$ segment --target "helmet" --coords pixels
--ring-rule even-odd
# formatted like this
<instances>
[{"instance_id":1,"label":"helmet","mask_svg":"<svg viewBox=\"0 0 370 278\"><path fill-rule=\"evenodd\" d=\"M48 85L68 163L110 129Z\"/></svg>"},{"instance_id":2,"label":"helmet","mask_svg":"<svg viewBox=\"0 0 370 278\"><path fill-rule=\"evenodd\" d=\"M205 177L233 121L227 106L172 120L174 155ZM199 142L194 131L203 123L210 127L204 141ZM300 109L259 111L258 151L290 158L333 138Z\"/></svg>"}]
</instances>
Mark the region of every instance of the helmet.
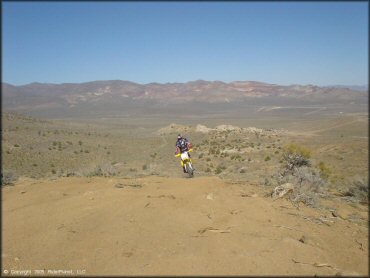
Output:
<instances>
[{"instance_id":1,"label":"helmet","mask_svg":"<svg viewBox=\"0 0 370 278\"><path fill-rule=\"evenodd\" d=\"M181 139L182 138L181 134L178 134L177 139Z\"/></svg>"}]
</instances>

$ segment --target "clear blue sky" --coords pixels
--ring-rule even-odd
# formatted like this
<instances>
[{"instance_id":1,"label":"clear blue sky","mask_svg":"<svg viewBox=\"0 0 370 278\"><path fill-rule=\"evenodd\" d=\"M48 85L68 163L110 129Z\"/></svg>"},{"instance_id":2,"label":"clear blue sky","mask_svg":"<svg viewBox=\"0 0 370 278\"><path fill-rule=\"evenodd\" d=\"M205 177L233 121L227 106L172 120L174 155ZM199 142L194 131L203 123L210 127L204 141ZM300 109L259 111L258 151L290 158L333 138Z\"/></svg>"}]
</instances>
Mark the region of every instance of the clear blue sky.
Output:
<instances>
[{"instance_id":1,"label":"clear blue sky","mask_svg":"<svg viewBox=\"0 0 370 278\"><path fill-rule=\"evenodd\" d=\"M3 81L17 85L37 82L58 83L121 79L140 83L159 82L183 82L200 79L207 80L219 80L227 82L238 80L252 80L278 84L355 85L368 85L368 2L228 2L72 2L3 2L2 59Z\"/></svg>"}]
</instances>

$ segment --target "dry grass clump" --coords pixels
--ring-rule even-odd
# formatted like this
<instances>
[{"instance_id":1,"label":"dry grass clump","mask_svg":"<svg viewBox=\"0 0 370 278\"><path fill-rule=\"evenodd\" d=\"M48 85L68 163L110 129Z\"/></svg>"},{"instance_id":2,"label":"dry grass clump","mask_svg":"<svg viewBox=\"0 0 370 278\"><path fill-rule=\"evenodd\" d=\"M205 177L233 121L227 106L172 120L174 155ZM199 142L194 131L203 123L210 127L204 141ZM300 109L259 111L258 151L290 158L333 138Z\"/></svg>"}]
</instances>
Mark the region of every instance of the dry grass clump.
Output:
<instances>
[{"instance_id":1,"label":"dry grass clump","mask_svg":"<svg viewBox=\"0 0 370 278\"><path fill-rule=\"evenodd\" d=\"M329 176L331 175L331 171L329 167L323 162L321 161L318 166L318 167L320 170L320 175L323 179L328 180Z\"/></svg>"},{"instance_id":2,"label":"dry grass clump","mask_svg":"<svg viewBox=\"0 0 370 278\"><path fill-rule=\"evenodd\" d=\"M284 148L284 150L287 155L291 154L295 154L299 155L304 158L309 159L311 156L311 150L305 147L293 143L286 145Z\"/></svg>"}]
</instances>

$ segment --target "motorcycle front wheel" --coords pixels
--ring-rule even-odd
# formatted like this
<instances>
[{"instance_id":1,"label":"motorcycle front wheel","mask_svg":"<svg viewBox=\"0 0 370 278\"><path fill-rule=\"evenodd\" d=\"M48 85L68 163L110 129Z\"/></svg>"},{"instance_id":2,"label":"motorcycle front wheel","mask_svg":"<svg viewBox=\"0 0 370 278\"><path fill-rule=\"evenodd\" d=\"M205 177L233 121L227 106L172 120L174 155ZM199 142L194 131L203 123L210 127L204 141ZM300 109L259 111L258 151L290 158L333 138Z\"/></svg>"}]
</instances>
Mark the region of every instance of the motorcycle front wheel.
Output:
<instances>
[{"instance_id":1,"label":"motorcycle front wheel","mask_svg":"<svg viewBox=\"0 0 370 278\"><path fill-rule=\"evenodd\" d=\"M187 167L187 172L189 176L189 177L193 177L194 173L194 171L191 163L190 162L188 163L186 169Z\"/></svg>"}]
</instances>

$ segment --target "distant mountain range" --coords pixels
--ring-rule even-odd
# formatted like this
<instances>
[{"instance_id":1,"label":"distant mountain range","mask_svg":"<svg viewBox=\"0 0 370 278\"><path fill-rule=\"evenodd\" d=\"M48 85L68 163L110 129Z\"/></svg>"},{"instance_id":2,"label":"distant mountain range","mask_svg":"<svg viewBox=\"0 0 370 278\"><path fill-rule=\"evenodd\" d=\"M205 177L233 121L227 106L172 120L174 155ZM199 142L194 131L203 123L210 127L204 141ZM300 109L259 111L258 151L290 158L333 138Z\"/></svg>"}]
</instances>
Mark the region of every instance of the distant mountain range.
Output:
<instances>
[{"instance_id":1,"label":"distant mountain range","mask_svg":"<svg viewBox=\"0 0 370 278\"><path fill-rule=\"evenodd\" d=\"M342 86L322 87L311 85L294 85L286 86L250 81L237 81L229 83L218 81L208 81L200 80L183 83L168 83L162 84L158 83L140 84L128 81L115 80L95 81L83 83L65 83L61 84L35 83L19 86L2 83L2 97L3 109L21 112L46 111L62 110L66 113L73 110L85 109L106 110L110 111L136 107L165 107L187 103L223 105L224 104L230 105L257 104L263 105L274 104L291 104L300 105L348 103L357 104L367 103L368 95L368 90L363 91L358 88L346 88Z\"/></svg>"},{"instance_id":2,"label":"distant mountain range","mask_svg":"<svg viewBox=\"0 0 370 278\"><path fill-rule=\"evenodd\" d=\"M329 87L334 88L347 88L352 90L363 91L368 91L369 86L365 85L329 85L331 86L326 86L324 87L331 88Z\"/></svg>"}]
</instances>

